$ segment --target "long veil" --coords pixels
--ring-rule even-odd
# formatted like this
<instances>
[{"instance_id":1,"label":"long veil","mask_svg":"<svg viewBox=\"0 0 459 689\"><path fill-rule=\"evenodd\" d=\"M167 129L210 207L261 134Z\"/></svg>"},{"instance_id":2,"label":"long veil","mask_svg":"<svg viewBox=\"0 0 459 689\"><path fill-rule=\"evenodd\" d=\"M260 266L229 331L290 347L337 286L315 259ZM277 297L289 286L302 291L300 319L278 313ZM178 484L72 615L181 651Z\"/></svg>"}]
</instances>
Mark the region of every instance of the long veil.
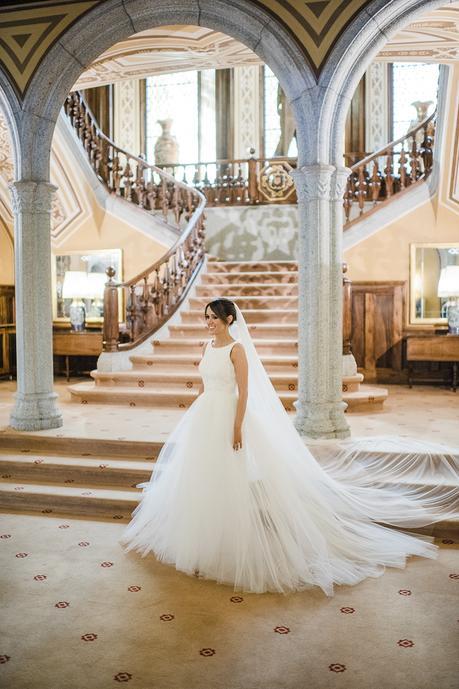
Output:
<instances>
[{"instance_id":1,"label":"long veil","mask_svg":"<svg viewBox=\"0 0 459 689\"><path fill-rule=\"evenodd\" d=\"M236 304L237 318L230 327L230 334L243 344L247 356L249 373L247 413L257 418L262 426L269 455L277 457L279 478L288 471L302 483L307 475L311 483L336 511L337 515L359 515L364 519L399 527L423 527L448 518L457 518L459 507L459 451L436 443L398 437L380 437L355 439L314 444L310 451L295 428L268 376L259 357L240 309ZM263 474L263 467L259 467L258 475Z\"/></svg>"}]
</instances>

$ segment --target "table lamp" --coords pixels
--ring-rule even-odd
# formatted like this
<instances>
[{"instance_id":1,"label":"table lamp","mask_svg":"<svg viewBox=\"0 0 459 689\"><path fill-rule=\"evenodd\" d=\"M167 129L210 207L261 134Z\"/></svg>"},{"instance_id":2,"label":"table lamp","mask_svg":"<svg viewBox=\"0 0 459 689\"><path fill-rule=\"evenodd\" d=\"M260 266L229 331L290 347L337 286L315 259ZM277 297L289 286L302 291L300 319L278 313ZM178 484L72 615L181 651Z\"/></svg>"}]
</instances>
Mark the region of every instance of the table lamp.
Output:
<instances>
[{"instance_id":1,"label":"table lamp","mask_svg":"<svg viewBox=\"0 0 459 689\"><path fill-rule=\"evenodd\" d=\"M459 335L459 265L449 265L441 269L438 287L438 297L447 299L448 300L443 306L446 310L448 322L448 331L450 334Z\"/></svg>"},{"instance_id":2,"label":"table lamp","mask_svg":"<svg viewBox=\"0 0 459 689\"><path fill-rule=\"evenodd\" d=\"M62 299L73 299L69 311L71 327L72 331L83 331L85 328L85 307L82 300L89 298L89 287L88 274L83 271L66 271L62 289Z\"/></svg>"}]
</instances>

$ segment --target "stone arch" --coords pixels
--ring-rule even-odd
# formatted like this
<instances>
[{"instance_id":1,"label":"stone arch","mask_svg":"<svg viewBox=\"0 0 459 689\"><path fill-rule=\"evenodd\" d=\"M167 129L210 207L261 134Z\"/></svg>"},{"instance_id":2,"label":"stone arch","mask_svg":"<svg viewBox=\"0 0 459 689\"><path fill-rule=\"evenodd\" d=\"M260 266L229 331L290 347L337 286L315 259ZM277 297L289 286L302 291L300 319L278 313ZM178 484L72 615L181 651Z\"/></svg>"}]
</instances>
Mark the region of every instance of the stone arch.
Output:
<instances>
[{"instance_id":1,"label":"stone arch","mask_svg":"<svg viewBox=\"0 0 459 689\"><path fill-rule=\"evenodd\" d=\"M54 127L62 103L78 77L88 64L116 42L153 26L176 24L200 25L226 33L248 46L267 63L276 75L294 108L299 127L299 145L301 158L310 159L312 135L308 130L308 109L305 96L317 83L303 51L283 25L264 9L247 0L236 0L230 4L222 0L202 0L181 4L163 0L147 3L136 0L128 4L113 0L107 0L86 13L49 51L37 70L26 93L21 121L21 141L28 154L20 168L20 178L48 180L49 176L49 154Z\"/></svg>"},{"instance_id":2,"label":"stone arch","mask_svg":"<svg viewBox=\"0 0 459 689\"><path fill-rule=\"evenodd\" d=\"M20 111L20 106L15 95L8 82L2 78L2 74L0 70L0 110L8 128L9 148L13 158L14 174L17 178L21 165L21 150L18 125L20 121L19 115Z\"/></svg>"},{"instance_id":3,"label":"stone arch","mask_svg":"<svg viewBox=\"0 0 459 689\"><path fill-rule=\"evenodd\" d=\"M340 37L320 76L319 86L325 94L320 109L318 143L318 159L330 163L339 167L343 165L342 160L345 120L351 99L359 81L377 54L393 35L409 23L427 11L451 3L451 0L394 0L388 4L385 0L373 0L350 24Z\"/></svg>"}]
</instances>

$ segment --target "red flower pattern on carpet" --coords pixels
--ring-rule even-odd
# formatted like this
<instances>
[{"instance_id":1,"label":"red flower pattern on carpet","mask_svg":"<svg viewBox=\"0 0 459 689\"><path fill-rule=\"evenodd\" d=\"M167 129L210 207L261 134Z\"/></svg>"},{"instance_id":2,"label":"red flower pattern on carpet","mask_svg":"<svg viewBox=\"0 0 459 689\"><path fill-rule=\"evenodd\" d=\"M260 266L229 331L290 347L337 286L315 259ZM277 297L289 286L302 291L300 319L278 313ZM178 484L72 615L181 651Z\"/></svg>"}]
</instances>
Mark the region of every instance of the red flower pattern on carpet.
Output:
<instances>
[{"instance_id":1,"label":"red flower pattern on carpet","mask_svg":"<svg viewBox=\"0 0 459 689\"><path fill-rule=\"evenodd\" d=\"M399 594L405 596L411 596L412 594L411 590L406 589L402 589L398 591Z\"/></svg>"},{"instance_id":2,"label":"red flower pattern on carpet","mask_svg":"<svg viewBox=\"0 0 459 689\"><path fill-rule=\"evenodd\" d=\"M34 464L40 464L44 462L44 459L35 459L34 462Z\"/></svg>"},{"instance_id":3,"label":"red flower pattern on carpet","mask_svg":"<svg viewBox=\"0 0 459 689\"><path fill-rule=\"evenodd\" d=\"M47 579L47 576L45 575L36 575L33 577L35 581L43 581Z\"/></svg>"},{"instance_id":4,"label":"red flower pattern on carpet","mask_svg":"<svg viewBox=\"0 0 459 689\"><path fill-rule=\"evenodd\" d=\"M24 487L22 486L17 486L13 488L15 489L13 490L19 491L24 490Z\"/></svg>"},{"instance_id":5,"label":"red flower pattern on carpet","mask_svg":"<svg viewBox=\"0 0 459 689\"><path fill-rule=\"evenodd\" d=\"M351 614L355 612L355 609L351 607L342 607L341 609L340 607L340 612L346 614Z\"/></svg>"},{"instance_id":6,"label":"red flower pattern on carpet","mask_svg":"<svg viewBox=\"0 0 459 689\"><path fill-rule=\"evenodd\" d=\"M69 524L62 524L58 526L58 528L63 529L71 528Z\"/></svg>"},{"instance_id":7,"label":"red flower pattern on carpet","mask_svg":"<svg viewBox=\"0 0 459 689\"><path fill-rule=\"evenodd\" d=\"M15 555L16 558L24 558L28 556L28 553L20 552Z\"/></svg>"},{"instance_id":8,"label":"red flower pattern on carpet","mask_svg":"<svg viewBox=\"0 0 459 689\"><path fill-rule=\"evenodd\" d=\"M333 663L329 665L329 670L338 673L343 672L346 670L346 666L342 664L337 663Z\"/></svg>"},{"instance_id":9,"label":"red flower pattern on carpet","mask_svg":"<svg viewBox=\"0 0 459 689\"><path fill-rule=\"evenodd\" d=\"M233 603L239 603L244 601L244 598L240 596L234 596L230 598L230 601Z\"/></svg>"},{"instance_id":10,"label":"red flower pattern on carpet","mask_svg":"<svg viewBox=\"0 0 459 689\"><path fill-rule=\"evenodd\" d=\"M69 602L65 601L58 601L60 602L56 603L54 607L61 609L69 607Z\"/></svg>"},{"instance_id":11,"label":"red flower pattern on carpet","mask_svg":"<svg viewBox=\"0 0 459 689\"><path fill-rule=\"evenodd\" d=\"M81 547L85 547L90 545L90 543L86 541L83 541L78 543L78 545Z\"/></svg>"},{"instance_id":12,"label":"red flower pattern on carpet","mask_svg":"<svg viewBox=\"0 0 459 689\"><path fill-rule=\"evenodd\" d=\"M275 632L281 634L287 634L290 632L290 628L289 628L285 626L278 626L274 628L274 630Z\"/></svg>"},{"instance_id":13,"label":"red flower pattern on carpet","mask_svg":"<svg viewBox=\"0 0 459 689\"><path fill-rule=\"evenodd\" d=\"M171 621L176 618L175 617L173 614L164 614L160 615L160 620L163 621Z\"/></svg>"},{"instance_id":14,"label":"red flower pattern on carpet","mask_svg":"<svg viewBox=\"0 0 459 689\"><path fill-rule=\"evenodd\" d=\"M11 538L11 534L3 534L1 535L0 536L1 539L6 539Z\"/></svg>"},{"instance_id":15,"label":"red flower pattern on carpet","mask_svg":"<svg viewBox=\"0 0 459 689\"><path fill-rule=\"evenodd\" d=\"M113 566L114 563L112 562L102 562L100 565L101 567L106 568Z\"/></svg>"},{"instance_id":16,"label":"red flower pattern on carpet","mask_svg":"<svg viewBox=\"0 0 459 689\"><path fill-rule=\"evenodd\" d=\"M0 664L3 664L9 661L10 660L10 656L6 655L0 655Z\"/></svg>"},{"instance_id":17,"label":"red flower pattern on carpet","mask_svg":"<svg viewBox=\"0 0 459 689\"><path fill-rule=\"evenodd\" d=\"M455 573L451 573L450 575L449 573L449 578L452 579L459 579L459 574Z\"/></svg>"},{"instance_id":18,"label":"red flower pattern on carpet","mask_svg":"<svg viewBox=\"0 0 459 689\"><path fill-rule=\"evenodd\" d=\"M215 649L209 648L204 648L199 651L200 655L207 657L209 657L215 655L216 652Z\"/></svg>"},{"instance_id":19,"label":"red flower pattern on carpet","mask_svg":"<svg viewBox=\"0 0 459 689\"><path fill-rule=\"evenodd\" d=\"M94 633L87 633L81 636L81 640L86 641L84 642L92 641L96 640L98 637L98 635Z\"/></svg>"},{"instance_id":20,"label":"red flower pattern on carpet","mask_svg":"<svg viewBox=\"0 0 459 689\"><path fill-rule=\"evenodd\" d=\"M113 515L112 518L118 520L124 519L124 516L122 515Z\"/></svg>"},{"instance_id":21,"label":"red flower pattern on carpet","mask_svg":"<svg viewBox=\"0 0 459 689\"><path fill-rule=\"evenodd\" d=\"M99 464L99 468L104 469L108 467L110 465L106 464Z\"/></svg>"},{"instance_id":22,"label":"red flower pattern on carpet","mask_svg":"<svg viewBox=\"0 0 459 689\"><path fill-rule=\"evenodd\" d=\"M113 679L116 681L121 682L126 682L132 679L132 674L125 672L120 672L120 673L115 674Z\"/></svg>"},{"instance_id":23,"label":"red flower pattern on carpet","mask_svg":"<svg viewBox=\"0 0 459 689\"><path fill-rule=\"evenodd\" d=\"M414 646L415 645L413 641L408 639L402 639L397 642L397 644L401 647L406 648L410 648Z\"/></svg>"},{"instance_id":24,"label":"red flower pattern on carpet","mask_svg":"<svg viewBox=\"0 0 459 689\"><path fill-rule=\"evenodd\" d=\"M442 544L446 544L450 545L455 543L455 541L450 539L443 539L442 542Z\"/></svg>"},{"instance_id":25,"label":"red flower pattern on carpet","mask_svg":"<svg viewBox=\"0 0 459 689\"><path fill-rule=\"evenodd\" d=\"M139 586L133 585L128 587L128 591L133 592L137 592L141 590L141 587Z\"/></svg>"}]
</instances>

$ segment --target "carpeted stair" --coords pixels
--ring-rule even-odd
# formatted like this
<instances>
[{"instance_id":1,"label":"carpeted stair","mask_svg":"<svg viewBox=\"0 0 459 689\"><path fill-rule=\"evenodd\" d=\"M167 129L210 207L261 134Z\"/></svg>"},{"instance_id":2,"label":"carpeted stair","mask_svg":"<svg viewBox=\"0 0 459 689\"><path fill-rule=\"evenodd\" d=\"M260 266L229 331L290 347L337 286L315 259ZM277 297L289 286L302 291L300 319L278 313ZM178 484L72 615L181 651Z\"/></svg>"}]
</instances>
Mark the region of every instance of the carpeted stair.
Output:
<instances>
[{"instance_id":1,"label":"carpeted stair","mask_svg":"<svg viewBox=\"0 0 459 689\"><path fill-rule=\"evenodd\" d=\"M229 262L209 260L193 296L188 299L187 308L181 311L181 324L169 325L169 337L152 341L152 354L131 354L132 370L109 373L94 371L90 375L95 380L68 386L73 401L84 404L93 403L122 404L130 406L163 406L184 408L190 405L196 397L200 382L198 367L203 343L210 338L204 323L203 313L205 305L214 298L224 296L234 300L242 311L261 359L286 409L294 412L298 382L298 274L296 261L267 262ZM360 385L364 376L358 374L343 378L343 399L348 405L347 411L372 411L381 409L387 395L387 390Z\"/></svg>"}]
</instances>

